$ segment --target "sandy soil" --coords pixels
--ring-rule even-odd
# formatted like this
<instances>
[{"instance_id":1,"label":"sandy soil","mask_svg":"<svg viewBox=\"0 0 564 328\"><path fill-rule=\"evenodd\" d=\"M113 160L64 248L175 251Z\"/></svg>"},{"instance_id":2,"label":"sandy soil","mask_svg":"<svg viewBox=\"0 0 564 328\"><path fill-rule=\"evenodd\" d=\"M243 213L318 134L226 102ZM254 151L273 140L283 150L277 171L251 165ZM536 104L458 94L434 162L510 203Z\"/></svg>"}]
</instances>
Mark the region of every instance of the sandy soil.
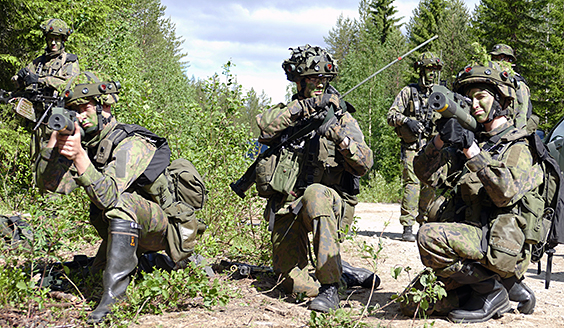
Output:
<instances>
[{"instance_id":1,"label":"sandy soil","mask_svg":"<svg viewBox=\"0 0 564 328\"><path fill-rule=\"evenodd\" d=\"M362 203L357 206L357 237L352 241L346 241L342 248L343 258L356 266L370 267L370 262L362 257L360 245L364 242L376 246L381 237L383 247L377 265L377 272L382 281L381 286L370 295L370 291L365 289L349 289L341 301L341 306L359 314L370 300L370 305L383 305L390 303L390 297L402 291L416 274L423 268L419 258L416 244L400 241L402 228L399 222L399 204L374 204ZM177 313L168 313L158 316L142 316L135 327L306 327L310 316L307 306L310 299L299 301L274 289L274 279L266 277L250 277L233 280L232 284L241 294L242 298L232 299L226 307L218 307L210 311L199 309ZM512 303L514 309L501 318L483 323L467 325L455 325L440 317L414 320L401 314L398 305L393 303L361 320L373 327L423 327L425 324L440 328L453 326L482 328L509 327L523 328L528 327L564 327L564 246L558 246L554 258L552 278L549 290L544 288L546 257L543 258L543 272L537 276L537 265L531 265L526 275L526 282L536 294L537 300L535 311L532 315L521 315L515 309L517 303ZM398 266L411 268L409 274L403 272L397 280L392 277L391 270Z\"/></svg>"}]
</instances>

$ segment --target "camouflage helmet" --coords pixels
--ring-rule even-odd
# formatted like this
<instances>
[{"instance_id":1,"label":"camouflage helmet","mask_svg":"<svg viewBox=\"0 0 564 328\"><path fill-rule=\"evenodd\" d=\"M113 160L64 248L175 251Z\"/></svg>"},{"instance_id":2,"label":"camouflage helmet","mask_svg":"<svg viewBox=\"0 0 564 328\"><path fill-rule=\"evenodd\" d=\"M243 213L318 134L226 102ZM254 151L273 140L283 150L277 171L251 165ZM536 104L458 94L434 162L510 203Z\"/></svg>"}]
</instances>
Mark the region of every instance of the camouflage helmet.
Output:
<instances>
[{"instance_id":1,"label":"camouflage helmet","mask_svg":"<svg viewBox=\"0 0 564 328\"><path fill-rule=\"evenodd\" d=\"M500 55L504 55L510 58L511 58L512 62L516 61L516 58L514 54L514 50L509 46L505 44L497 44L492 47L492 49L489 53L490 55L495 56Z\"/></svg>"},{"instance_id":2,"label":"camouflage helmet","mask_svg":"<svg viewBox=\"0 0 564 328\"><path fill-rule=\"evenodd\" d=\"M307 44L304 46L300 46L296 48L289 48L292 52L290 58L283 61L282 66L289 81L298 82L304 77L309 76L316 76L329 78L329 81L338 74L338 68L336 62L326 50L317 46L311 46Z\"/></svg>"},{"instance_id":3,"label":"camouflage helmet","mask_svg":"<svg viewBox=\"0 0 564 328\"><path fill-rule=\"evenodd\" d=\"M63 20L54 18L52 18L44 21L40 26L43 32L44 36L51 34L56 35L61 35L64 41L73 32Z\"/></svg>"},{"instance_id":4,"label":"camouflage helmet","mask_svg":"<svg viewBox=\"0 0 564 328\"><path fill-rule=\"evenodd\" d=\"M423 67L427 67L436 66L440 69L442 69L443 65L442 61L440 59L437 55L432 52L426 52L422 54L421 54L419 58L414 64L414 68L416 71L421 69Z\"/></svg>"},{"instance_id":5,"label":"camouflage helmet","mask_svg":"<svg viewBox=\"0 0 564 328\"><path fill-rule=\"evenodd\" d=\"M469 65L459 72L453 84L453 91L464 94L468 86L475 84L488 84L498 91L499 95L507 99L515 99L515 93L517 80L505 70L496 62L489 61L485 66L481 65L477 65L473 66Z\"/></svg>"},{"instance_id":6,"label":"camouflage helmet","mask_svg":"<svg viewBox=\"0 0 564 328\"><path fill-rule=\"evenodd\" d=\"M68 81L62 93L66 105L79 105L87 103L92 99L103 105L111 105L116 103L119 99L117 94L121 87L119 82L111 81L101 82L99 78L100 74L92 72L86 71L72 76Z\"/></svg>"}]
</instances>

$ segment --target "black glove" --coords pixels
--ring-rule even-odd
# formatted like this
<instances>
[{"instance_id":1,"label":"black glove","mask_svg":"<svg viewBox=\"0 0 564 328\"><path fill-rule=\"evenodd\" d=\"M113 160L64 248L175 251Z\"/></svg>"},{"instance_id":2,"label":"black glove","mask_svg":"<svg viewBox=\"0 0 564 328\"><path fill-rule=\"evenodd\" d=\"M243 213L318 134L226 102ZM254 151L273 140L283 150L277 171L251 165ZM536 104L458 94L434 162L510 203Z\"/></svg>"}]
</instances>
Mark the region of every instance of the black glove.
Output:
<instances>
[{"instance_id":1,"label":"black glove","mask_svg":"<svg viewBox=\"0 0 564 328\"><path fill-rule=\"evenodd\" d=\"M341 143L346 137L346 133L344 128L341 125L337 117L333 116L329 119L317 129L317 132L322 135L329 140L333 141L337 145Z\"/></svg>"},{"instance_id":2,"label":"black glove","mask_svg":"<svg viewBox=\"0 0 564 328\"><path fill-rule=\"evenodd\" d=\"M308 98L300 101L301 106L305 117L308 117L316 112L324 110L328 106L332 104L337 108L339 107L340 103L339 97L335 94L329 94L325 93L325 94L315 97Z\"/></svg>"},{"instance_id":3,"label":"black glove","mask_svg":"<svg viewBox=\"0 0 564 328\"><path fill-rule=\"evenodd\" d=\"M462 149L466 149L470 147L474 141L475 137L473 132L462 127L458 121L454 118L442 118L437 121L437 129L439 133L441 140L445 143L451 144L456 147Z\"/></svg>"},{"instance_id":4,"label":"black glove","mask_svg":"<svg viewBox=\"0 0 564 328\"><path fill-rule=\"evenodd\" d=\"M24 77L24 81L27 87L27 85L29 85L40 82L39 81L39 77L37 74L30 72Z\"/></svg>"},{"instance_id":5,"label":"black glove","mask_svg":"<svg viewBox=\"0 0 564 328\"><path fill-rule=\"evenodd\" d=\"M18 78L22 80L23 81L25 77L26 76L30 73L29 69L27 67L23 67L25 68L20 69L17 74Z\"/></svg>"},{"instance_id":6,"label":"black glove","mask_svg":"<svg viewBox=\"0 0 564 328\"><path fill-rule=\"evenodd\" d=\"M425 128L422 123L416 120L408 118L408 119L405 123L409 128L415 135L418 135L424 132L425 130Z\"/></svg>"}]
</instances>

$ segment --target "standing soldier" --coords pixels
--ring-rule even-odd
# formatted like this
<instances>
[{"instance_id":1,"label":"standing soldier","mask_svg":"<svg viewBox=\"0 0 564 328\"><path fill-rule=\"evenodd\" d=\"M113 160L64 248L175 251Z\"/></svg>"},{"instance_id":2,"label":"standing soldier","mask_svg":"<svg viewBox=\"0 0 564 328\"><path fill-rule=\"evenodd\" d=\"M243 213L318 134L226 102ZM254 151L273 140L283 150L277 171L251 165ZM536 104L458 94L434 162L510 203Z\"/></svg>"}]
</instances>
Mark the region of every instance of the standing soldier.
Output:
<instances>
[{"instance_id":1,"label":"standing soldier","mask_svg":"<svg viewBox=\"0 0 564 328\"><path fill-rule=\"evenodd\" d=\"M60 19L52 18L43 22L40 26L46 41L45 53L20 70L12 79L17 88L32 92L40 92L45 96L58 96L58 92L59 88L64 86L69 78L73 75L78 74L80 70L77 55L65 52L65 43L69 35L73 32L64 21ZM32 157L34 160L42 145L40 144L47 140L50 132L47 129L45 124L41 124L38 129L33 135L33 139L31 143L31 151ZM35 117L39 120L45 110L44 103L34 103Z\"/></svg>"},{"instance_id":2,"label":"standing soldier","mask_svg":"<svg viewBox=\"0 0 564 328\"><path fill-rule=\"evenodd\" d=\"M325 312L339 308L338 286L341 279L349 286L377 287L380 279L369 270L356 268L341 260L339 244L353 222L354 209L359 191L359 177L365 174L373 165L372 152L365 142L357 121L349 114L355 110L351 105L340 100L337 91L329 85L329 81L337 75L337 67L330 54L321 48L306 45L291 49L291 57L283 62L282 66L289 81L296 83L297 91L289 104L279 104L258 115L257 122L261 132L259 141L271 147L283 144L276 167L258 164L256 169L258 194L269 199L264 215L272 232L271 238L273 246L273 268L283 278L282 286L287 292L304 293L310 297L317 296L309 306L310 310ZM308 232L313 232L313 249L315 257L315 280L307 273L309 241ZM311 128L307 134L295 138L297 131L316 125L317 129ZM271 175L270 184L263 185L260 178Z\"/></svg>"},{"instance_id":3,"label":"standing soldier","mask_svg":"<svg viewBox=\"0 0 564 328\"><path fill-rule=\"evenodd\" d=\"M100 322L110 311L110 306L124 296L129 282L129 276L138 264L138 256L144 253L165 250L177 264L184 259L174 256L177 246L173 224L169 222L166 210L170 208L174 209L173 198L165 172L170 162L170 150L166 140L137 125L119 124L112 115L111 107L118 99L119 83L99 80L97 76L89 71L70 78L64 93L67 108L75 113L78 122L74 122L74 132L69 131L53 132L45 148L41 150L36 167L37 182L40 188L63 194L67 194L82 186L90 199L90 221L102 239L92 267L93 272L103 268L103 294L99 306L89 315L88 322ZM183 225L182 246L189 254L193 249L198 227L195 219Z\"/></svg>"},{"instance_id":4,"label":"standing soldier","mask_svg":"<svg viewBox=\"0 0 564 328\"><path fill-rule=\"evenodd\" d=\"M518 83L516 90L516 102L514 102L512 110L509 115L513 120L516 127L520 129L526 129L528 133L534 133L538 126L538 117L532 113L532 104L530 98L530 90L525 79L520 74L516 73L514 76ZM496 44L489 53L494 61L505 62L514 67L516 59L513 48L504 44Z\"/></svg>"},{"instance_id":5,"label":"standing soldier","mask_svg":"<svg viewBox=\"0 0 564 328\"><path fill-rule=\"evenodd\" d=\"M472 100L471 114L481 126L476 134L463 128L455 118L443 118L437 122L438 135L415 158L414 165L417 176L423 181L435 187L451 190L450 195L435 216L429 218L429 222L421 227L416 238L422 263L433 270L448 286L457 287L449 290L447 298L451 306L441 301L440 312L447 312L450 320L459 323L482 322L501 315L510 309L510 301L520 302L517 308L521 313L529 314L533 312L536 300L533 291L522 282L531 258L531 245L542 238L537 215L544 210L544 202L539 193L539 187L543 181L543 170L531 152L523 129L517 129L507 117L509 108L515 97L514 79L495 62L489 62L485 65L468 66L459 73L454 83L454 91L467 96ZM432 310L438 310L435 304Z\"/></svg>"},{"instance_id":6,"label":"standing soldier","mask_svg":"<svg viewBox=\"0 0 564 328\"><path fill-rule=\"evenodd\" d=\"M434 190L420 182L413 170L413 160L418 151L426 144L431 136L436 116L428 106L428 97L432 92L432 88L438 80L438 73L443 67L441 60L433 52L424 52L414 64L414 69L419 71L419 78L418 83L410 84L402 89L395 99L388 112L387 119L388 124L394 128L401 141L401 158L403 166L402 178L403 184L403 192L401 206L400 222L403 227L402 240L411 242L416 240L412 228L415 222L424 223L427 208L434 195Z\"/></svg>"}]
</instances>

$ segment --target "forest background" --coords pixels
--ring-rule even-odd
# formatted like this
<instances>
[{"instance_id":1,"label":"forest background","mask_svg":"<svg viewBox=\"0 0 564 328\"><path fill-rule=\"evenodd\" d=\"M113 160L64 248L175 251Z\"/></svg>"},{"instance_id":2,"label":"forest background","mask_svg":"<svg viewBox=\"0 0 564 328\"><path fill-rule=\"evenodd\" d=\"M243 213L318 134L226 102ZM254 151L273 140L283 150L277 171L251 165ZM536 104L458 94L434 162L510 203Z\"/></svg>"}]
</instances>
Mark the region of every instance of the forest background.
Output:
<instances>
[{"instance_id":1,"label":"forest background","mask_svg":"<svg viewBox=\"0 0 564 328\"><path fill-rule=\"evenodd\" d=\"M208 227L198 243L198 252L211 259L226 258L257 264L269 264L270 244L265 225L247 225L244 218L261 216L263 203L252 187L243 201L230 190L229 184L238 179L252 162L247 154L253 151L253 140L258 134L255 116L271 105L269 97L255 91L243 92L231 70L236 63L226 62L220 73L207 77L188 78L186 74L190 64L180 50L182 42L159 0L82 0L50 1L0 0L0 89L13 90L10 79L17 71L42 53L45 47L44 37L38 27L44 19L54 17L64 20L75 30L66 43L66 51L78 55L81 69L102 72L123 86L114 114L120 121L144 126L169 140L174 158L184 157L192 161L206 181L210 199L198 216ZM515 70L525 77L530 87L534 111L541 119L541 128L547 131L561 117L564 98L564 0L482 0L472 13L461 0L421 0L402 33L393 0L359 0L359 19L339 18L325 39L329 50L339 62L340 74L332 83L341 92L346 91L399 56L436 34L440 37L421 50L439 53L445 64L440 76L450 86L456 73L468 63L473 52L472 42L478 42L488 49L498 43L507 43L515 49L517 60ZM0 213L6 215L26 212L36 234L33 251L23 262L67 261L63 254L77 253L83 244L93 245L100 240L88 222L88 199L81 190L60 198L46 198L34 187L29 150L30 134L8 104L0 107ZM401 87L418 79L412 68L418 52L392 66L346 97L357 109L355 115L374 154L374 167L362 180L361 200L369 202L398 202L400 198L400 182L399 139L385 121L387 111ZM23 273L15 279L15 271L1 270L0 287L14 291L0 297L0 304L17 307L41 304L43 296ZM1 249L0 261L21 267L22 257L14 257L14 250ZM17 287L10 284L14 280L23 282ZM217 296L214 302L225 300Z\"/></svg>"}]
</instances>

